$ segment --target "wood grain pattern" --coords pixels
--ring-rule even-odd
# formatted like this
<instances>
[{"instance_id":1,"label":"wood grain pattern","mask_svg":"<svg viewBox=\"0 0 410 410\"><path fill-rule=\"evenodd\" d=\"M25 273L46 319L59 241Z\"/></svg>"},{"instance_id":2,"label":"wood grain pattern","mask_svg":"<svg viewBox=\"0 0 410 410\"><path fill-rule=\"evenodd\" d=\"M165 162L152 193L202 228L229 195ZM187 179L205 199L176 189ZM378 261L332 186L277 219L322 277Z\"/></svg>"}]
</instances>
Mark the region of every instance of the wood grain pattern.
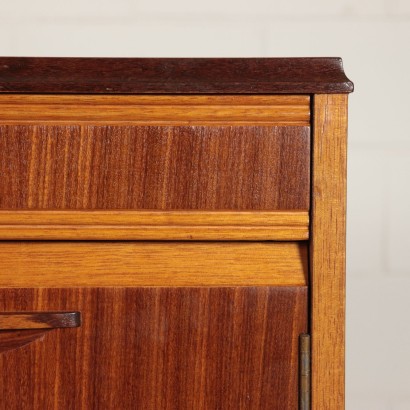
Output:
<instances>
[{"instance_id":1,"label":"wood grain pattern","mask_svg":"<svg viewBox=\"0 0 410 410\"><path fill-rule=\"evenodd\" d=\"M0 291L0 309L57 310L81 310L83 321L81 328L52 330L42 339L17 350L10 350L0 355L0 372L8 377L0 378L1 410L63 409L150 409L189 410L193 409L270 410L296 409L298 401L298 335L306 330L307 314L307 291L305 287L253 287L247 288L151 288L123 289L119 288L93 289L9 289Z\"/></svg>"},{"instance_id":2,"label":"wood grain pattern","mask_svg":"<svg viewBox=\"0 0 410 410\"><path fill-rule=\"evenodd\" d=\"M346 93L353 91L353 84L344 74L342 60L338 58L47 58L1 57L0 62L0 92L7 93L90 94L285 94Z\"/></svg>"},{"instance_id":3,"label":"wood grain pattern","mask_svg":"<svg viewBox=\"0 0 410 410\"><path fill-rule=\"evenodd\" d=\"M0 95L0 123L5 124L73 124L111 125L115 124L142 125L238 125L309 125L310 117L310 96L304 96L188 96L105 96L79 95L75 96L37 95Z\"/></svg>"},{"instance_id":4,"label":"wood grain pattern","mask_svg":"<svg viewBox=\"0 0 410 410\"><path fill-rule=\"evenodd\" d=\"M309 206L310 140L309 127L213 127L191 126L182 127L142 126L72 126L0 126L0 149L2 160L0 164L0 209L144 209L175 210L188 209L211 210L307 210Z\"/></svg>"},{"instance_id":5,"label":"wood grain pattern","mask_svg":"<svg viewBox=\"0 0 410 410\"><path fill-rule=\"evenodd\" d=\"M7 240L160 240L306 240L308 236L309 215L307 211L240 212L220 211L69 211L0 211L0 239Z\"/></svg>"},{"instance_id":6,"label":"wood grain pattern","mask_svg":"<svg viewBox=\"0 0 410 410\"><path fill-rule=\"evenodd\" d=\"M0 287L21 287L120 286L124 287L139 286L293 286L307 285L307 249L305 243L277 242L152 242L2 242L0 249Z\"/></svg>"},{"instance_id":7,"label":"wood grain pattern","mask_svg":"<svg viewBox=\"0 0 410 410\"><path fill-rule=\"evenodd\" d=\"M17 349L24 346L37 340L42 340L45 334L52 329L35 329L33 330L23 330L19 331L13 330L0 330L0 354L10 350ZM0 362L1 360L1 354L0 356Z\"/></svg>"},{"instance_id":8,"label":"wood grain pattern","mask_svg":"<svg viewBox=\"0 0 410 410\"><path fill-rule=\"evenodd\" d=\"M312 202L310 254L311 284L312 378L312 409L344 409L344 370L345 360L344 355L345 333L344 329L345 317L345 247L346 235L345 231L346 193L346 147L347 125L347 97L343 95L315 95L314 101L313 168Z\"/></svg>"},{"instance_id":9,"label":"wood grain pattern","mask_svg":"<svg viewBox=\"0 0 410 410\"><path fill-rule=\"evenodd\" d=\"M11 330L34 329L57 328L66 328L77 327L81 325L80 312L23 312L25 313L17 312L0 312L0 330Z\"/></svg>"},{"instance_id":10,"label":"wood grain pattern","mask_svg":"<svg viewBox=\"0 0 410 410\"><path fill-rule=\"evenodd\" d=\"M142 226L138 227L132 226L53 226L22 226L6 225L0 227L0 240L103 240L185 240L195 241L199 240L226 241L263 241L267 240L284 241L307 240L309 236L308 227L300 227L282 226L276 227L264 226L248 226L228 227L214 226L210 227L186 226Z\"/></svg>"},{"instance_id":11,"label":"wood grain pattern","mask_svg":"<svg viewBox=\"0 0 410 410\"><path fill-rule=\"evenodd\" d=\"M309 212L305 211L157 211L141 210L137 211L123 210L119 211L107 210L80 211L54 210L37 211L33 210L17 210L9 211L0 209L0 225L77 225L81 226L108 225L116 226L143 225L162 226L166 225L207 226L293 226L306 227L309 223Z\"/></svg>"},{"instance_id":12,"label":"wood grain pattern","mask_svg":"<svg viewBox=\"0 0 410 410\"><path fill-rule=\"evenodd\" d=\"M66 106L76 106L80 105L91 106L126 106L130 107L141 106L202 106L203 108L209 106L218 106L235 108L248 106L252 109L257 108L254 106L260 106L262 110L267 106L292 109L292 107L303 107L309 111L310 95L180 95L176 94L172 95L92 95L79 94L73 95L66 94L62 95L48 94L2 94L0 97L0 104L13 104L22 105L27 104L30 106L38 105L42 106L55 105L60 109L71 109Z\"/></svg>"}]
</instances>

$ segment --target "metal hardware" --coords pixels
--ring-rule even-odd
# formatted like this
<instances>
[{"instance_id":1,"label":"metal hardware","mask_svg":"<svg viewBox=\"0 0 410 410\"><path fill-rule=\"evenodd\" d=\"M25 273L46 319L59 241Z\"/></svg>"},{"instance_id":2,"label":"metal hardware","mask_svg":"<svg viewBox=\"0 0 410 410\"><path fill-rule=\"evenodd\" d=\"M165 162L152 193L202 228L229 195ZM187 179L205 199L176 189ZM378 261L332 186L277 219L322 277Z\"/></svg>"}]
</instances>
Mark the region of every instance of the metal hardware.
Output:
<instances>
[{"instance_id":1,"label":"metal hardware","mask_svg":"<svg viewBox=\"0 0 410 410\"><path fill-rule=\"evenodd\" d=\"M309 410L310 408L311 372L311 362L310 358L311 354L310 338L310 334L301 334L299 337L299 410Z\"/></svg>"}]
</instances>

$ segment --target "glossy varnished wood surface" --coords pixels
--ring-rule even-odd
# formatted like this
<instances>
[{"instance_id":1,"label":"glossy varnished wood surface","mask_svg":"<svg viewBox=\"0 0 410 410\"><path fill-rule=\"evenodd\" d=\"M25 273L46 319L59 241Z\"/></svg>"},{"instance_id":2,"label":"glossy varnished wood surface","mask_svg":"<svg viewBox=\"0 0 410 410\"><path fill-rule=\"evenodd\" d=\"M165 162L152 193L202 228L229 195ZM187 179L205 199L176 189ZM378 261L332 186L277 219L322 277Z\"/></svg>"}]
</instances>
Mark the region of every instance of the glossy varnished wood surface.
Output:
<instances>
[{"instance_id":1,"label":"glossy varnished wood surface","mask_svg":"<svg viewBox=\"0 0 410 410\"><path fill-rule=\"evenodd\" d=\"M316 95L314 99L313 169L310 256L311 290L312 373L312 409L322 409L343 410L345 401L345 352L345 254L346 232L346 175L347 95Z\"/></svg>"},{"instance_id":2,"label":"glossy varnished wood surface","mask_svg":"<svg viewBox=\"0 0 410 410\"><path fill-rule=\"evenodd\" d=\"M65 287L120 286L124 287L141 286L298 286L307 284L307 248L305 242L131 242L39 242L2 242L0 248L0 287Z\"/></svg>"},{"instance_id":3,"label":"glossy varnished wood surface","mask_svg":"<svg viewBox=\"0 0 410 410\"><path fill-rule=\"evenodd\" d=\"M30 126L24 125L0 126L0 149L2 160L0 164L0 209L146 209L175 210L180 209L221 210L307 210L309 206L310 140L309 127L221 126L210 127L200 126L78 126L73 124L69 126Z\"/></svg>"},{"instance_id":4,"label":"glossy varnished wood surface","mask_svg":"<svg viewBox=\"0 0 410 410\"><path fill-rule=\"evenodd\" d=\"M37 340L42 340L47 332L48 332L52 329L33 329L29 330L0 330L0 354L7 351L22 347ZM1 354L0 356L0 362L1 360Z\"/></svg>"},{"instance_id":5,"label":"glossy varnished wood surface","mask_svg":"<svg viewBox=\"0 0 410 410\"><path fill-rule=\"evenodd\" d=\"M297 409L297 337L308 330L312 336L312 409L344 409L344 320L346 121L347 93L354 87L344 74L341 59L68 59L0 58L0 239L37 239L33 241L0 243L0 312L81 311L85 320L79 329L0 330L0 371L8 377L0 378L0 410L43 408L47 409L74 408L137 408L158 409ZM308 238L307 223L295 218L295 213L307 214L311 202L311 243L249 242L264 240L296 240ZM187 240L191 242L120 242L137 239ZM285 211L291 224L284 225L284 220L270 212ZM215 239L228 242L194 242ZM314 176L310 192L310 170ZM82 242L93 239L114 241ZM311 296L307 305L307 285ZM310 163L310 138L313 151Z\"/></svg>"},{"instance_id":6,"label":"glossy varnished wood surface","mask_svg":"<svg viewBox=\"0 0 410 410\"><path fill-rule=\"evenodd\" d=\"M1 410L63 409L163 409L177 410L190 409L262 409L271 410L296 409L298 400L298 335L306 330L307 292L305 287L261 287L257 288L170 288L120 289L9 289L0 291L0 310L79 310L82 314L82 327L73 329L57 329L46 333L42 338L21 348L0 353L0 371L5 377L0 378Z\"/></svg>"},{"instance_id":7,"label":"glossy varnished wood surface","mask_svg":"<svg viewBox=\"0 0 410 410\"><path fill-rule=\"evenodd\" d=\"M44 95L0 95L0 124L73 124L148 125L287 125L310 125L310 97L305 95L293 96L287 95L279 96L140 96L78 95L74 96Z\"/></svg>"},{"instance_id":8,"label":"glossy varnished wood surface","mask_svg":"<svg viewBox=\"0 0 410 410\"><path fill-rule=\"evenodd\" d=\"M226 211L113 211L78 211L24 211L20 210L0 211L0 239L7 240L160 240L307 240L308 236L309 215L307 211L273 211L269 212L257 211L238 212Z\"/></svg>"},{"instance_id":9,"label":"glossy varnished wood surface","mask_svg":"<svg viewBox=\"0 0 410 410\"><path fill-rule=\"evenodd\" d=\"M2 57L0 61L0 92L11 93L46 93L79 94L83 93L114 94L279 94L346 93L353 91L353 84L345 75L341 58L46 58Z\"/></svg>"}]
</instances>

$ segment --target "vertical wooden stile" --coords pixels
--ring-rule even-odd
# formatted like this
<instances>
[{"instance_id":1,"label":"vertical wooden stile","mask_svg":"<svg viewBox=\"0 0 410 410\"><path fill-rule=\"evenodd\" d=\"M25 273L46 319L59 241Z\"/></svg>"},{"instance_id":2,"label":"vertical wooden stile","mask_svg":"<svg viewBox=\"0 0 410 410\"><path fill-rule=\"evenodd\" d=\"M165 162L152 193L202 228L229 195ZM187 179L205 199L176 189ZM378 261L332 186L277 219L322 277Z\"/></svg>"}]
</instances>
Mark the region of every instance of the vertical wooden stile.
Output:
<instances>
[{"instance_id":1,"label":"vertical wooden stile","mask_svg":"<svg viewBox=\"0 0 410 410\"><path fill-rule=\"evenodd\" d=\"M312 410L344 410L344 393L345 377L344 373L345 321L345 252L346 230L345 226L346 196L346 159L347 125L347 95L335 94L320 94L314 96L313 153L312 176L311 240L310 245L311 301L312 367Z\"/></svg>"}]
</instances>

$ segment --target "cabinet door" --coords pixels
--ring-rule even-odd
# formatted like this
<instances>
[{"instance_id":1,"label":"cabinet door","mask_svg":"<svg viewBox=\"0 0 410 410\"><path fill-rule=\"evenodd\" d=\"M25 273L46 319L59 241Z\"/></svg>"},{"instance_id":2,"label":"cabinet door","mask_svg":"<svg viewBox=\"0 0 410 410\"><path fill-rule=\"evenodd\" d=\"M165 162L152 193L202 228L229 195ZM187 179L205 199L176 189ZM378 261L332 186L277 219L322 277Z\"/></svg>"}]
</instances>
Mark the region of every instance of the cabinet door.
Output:
<instances>
[{"instance_id":1,"label":"cabinet door","mask_svg":"<svg viewBox=\"0 0 410 410\"><path fill-rule=\"evenodd\" d=\"M0 293L1 312L48 311L81 311L81 326L77 328L43 329L34 334L32 330L3 330L0 334L0 366L2 377L0 381L1 409L143 409L297 409L298 354L298 335L306 330L306 287L239 287L225 288L195 287L189 288L134 288L2 289ZM26 331L31 337L31 342L27 341Z\"/></svg>"},{"instance_id":2,"label":"cabinet door","mask_svg":"<svg viewBox=\"0 0 410 410\"><path fill-rule=\"evenodd\" d=\"M301 243L193 242L37 242L2 242L0 249L0 337L0 396L0 409L156 409L292 409L297 407L298 356L298 336L307 330L306 246ZM79 327L52 328L56 324L47 318L49 313L80 312L81 322ZM29 325L17 317L26 312L39 312L42 320L32 319ZM16 327L7 325L13 319Z\"/></svg>"}]
</instances>

